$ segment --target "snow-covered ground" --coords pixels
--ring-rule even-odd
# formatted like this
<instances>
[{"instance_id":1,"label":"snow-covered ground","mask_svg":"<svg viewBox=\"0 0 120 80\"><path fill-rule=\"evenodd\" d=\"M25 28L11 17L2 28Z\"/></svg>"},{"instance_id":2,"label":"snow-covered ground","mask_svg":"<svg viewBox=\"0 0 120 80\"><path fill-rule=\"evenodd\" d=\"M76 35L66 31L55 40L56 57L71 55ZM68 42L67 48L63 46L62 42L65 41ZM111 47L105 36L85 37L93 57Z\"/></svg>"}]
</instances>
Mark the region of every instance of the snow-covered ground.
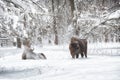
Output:
<instances>
[{"instance_id":1,"label":"snow-covered ground","mask_svg":"<svg viewBox=\"0 0 120 80\"><path fill-rule=\"evenodd\" d=\"M87 58L72 59L69 52L68 46L48 46L38 47L38 46L33 48L35 48L34 52L39 53L39 52L43 52L47 57L47 60L21 60L21 55L23 51L23 49L18 49L13 47L9 48L0 48L0 57L1 55L0 62L0 80L120 80L120 56L118 55L117 56L111 55L107 56L102 54L103 55L92 55L92 51L94 54L98 51L94 51L93 47L94 49L96 45L97 44L92 44L92 46L89 45L88 54L88 58L86 59ZM111 53L113 54L113 52L117 52L115 54L119 54L120 52L119 48L115 50ZM116 44L116 47L119 47L119 45L117 46ZM100 46L100 44L98 45ZM98 48L100 49L102 48ZM111 50L110 48L109 50ZM108 49L107 50L108 52ZM99 51L100 53L100 50Z\"/></svg>"}]
</instances>

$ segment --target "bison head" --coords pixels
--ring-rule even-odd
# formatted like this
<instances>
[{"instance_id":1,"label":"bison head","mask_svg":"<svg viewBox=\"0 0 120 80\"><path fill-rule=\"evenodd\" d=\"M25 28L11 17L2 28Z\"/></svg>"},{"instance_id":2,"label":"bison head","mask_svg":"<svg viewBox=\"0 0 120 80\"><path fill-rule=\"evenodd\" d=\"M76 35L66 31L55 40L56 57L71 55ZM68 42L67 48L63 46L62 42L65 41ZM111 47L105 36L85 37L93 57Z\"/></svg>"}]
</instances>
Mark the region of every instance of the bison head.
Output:
<instances>
[{"instance_id":1,"label":"bison head","mask_svg":"<svg viewBox=\"0 0 120 80\"><path fill-rule=\"evenodd\" d=\"M76 49L79 49L80 48L79 43L79 39L75 37L72 37L71 40L71 46Z\"/></svg>"},{"instance_id":2,"label":"bison head","mask_svg":"<svg viewBox=\"0 0 120 80\"><path fill-rule=\"evenodd\" d=\"M72 43L71 44L72 47L77 50L77 49L81 48L79 46L79 44L76 40L76 42Z\"/></svg>"}]
</instances>

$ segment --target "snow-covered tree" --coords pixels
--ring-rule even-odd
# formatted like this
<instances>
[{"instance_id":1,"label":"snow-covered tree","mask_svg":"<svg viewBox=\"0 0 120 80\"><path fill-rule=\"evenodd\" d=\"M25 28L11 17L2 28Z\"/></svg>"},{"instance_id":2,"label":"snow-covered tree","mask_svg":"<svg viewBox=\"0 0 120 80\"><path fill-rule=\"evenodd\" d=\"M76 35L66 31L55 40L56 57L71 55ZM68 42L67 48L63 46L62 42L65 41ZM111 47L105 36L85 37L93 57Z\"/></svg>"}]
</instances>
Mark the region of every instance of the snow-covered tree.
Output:
<instances>
[{"instance_id":1,"label":"snow-covered tree","mask_svg":"<svg viewBox=\"0 0 120 80\"><path fill-rule=\"evenodd\" d=\"M8 36L12 36L9 38L13 39L15 37L20 39L22 43L23 38L28 38L31 40L32 44L39 44L39 45L52 43L50 44L62 44L68 42L71 37L75 35L81 38L87 38L89 42L103 41L107 41L105 42L111 41L115 41L119 42L120 41L119 32L120 32L119 25L120 27L119 20L120 15L119 12L119 0L41 0L14 0L1 0L0 3L0 22L1 30L0 28L1 33L0 36L6 35Z\"/></svg>"}]
</instances>

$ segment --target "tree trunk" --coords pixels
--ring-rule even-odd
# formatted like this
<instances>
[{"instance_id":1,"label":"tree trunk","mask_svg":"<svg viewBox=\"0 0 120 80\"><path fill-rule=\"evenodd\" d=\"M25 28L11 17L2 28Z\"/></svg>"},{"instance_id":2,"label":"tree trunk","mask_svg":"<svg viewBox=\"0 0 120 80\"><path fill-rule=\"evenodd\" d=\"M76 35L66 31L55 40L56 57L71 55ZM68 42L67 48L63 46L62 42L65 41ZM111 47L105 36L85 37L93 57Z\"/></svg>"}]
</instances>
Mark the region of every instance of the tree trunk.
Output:
<instances>
[{"instance_id":1,"label":"tree trunk","mask_svg":"<svg viewBox=\"0 0 120 80\"><path fill-rule=\"evenodd\" d=\"M56 16L53 15L53 26L55 37L54 44L57 45L58 45L58 34L57 27ZM55 11L55 4L54 0L52 0L52 11L54 15L56 13L57 14ZM58 1L58 3L59 3L59 2ZM57 6L58 6L58 5L57 4Z\"/></svg>"},{"instance_id":2,"label":"tree trunk","mask_svg":"<svg viewBox=\"0 0 120 80\"><path fill-rule=\"evenodd\" d=\"M21 48L21 40L18 36L17 39L17 48Z\"/></svg>"},{"instance_id":3,"label":"tree trunk","mask_svg":"<svg viewBox=\"0 0 120 80\"><path fill-rule=\"evenodd\" d=\"M72 19L74 16L74 12L75 8L74 4L74 0L70 0L71 11Z\"/></svg>"},{"instance_id":4,"label":"tree trunk","mask_svg":"<svg viewBox=\"0 0 120 80\"><path fill-rule=\"evenodd\" d=\"M79 36L79 32L80 30L77 24L77 16L78 18L76 11L77 13L77 9L75 9L75 5L74 0L70 0L71 11L72 19L72 24L75 30L74 34L75 32L75 35ZM76 6L77 6L77 5L76 4Z\"/></svg>"},{"instance_id":5,"label":"tree trunk","mask_svg":"<svg viewBox=\"0 0 120 80\"><path fill-rule=\"evenodd\" d=\"M58 37L59 36L55 35L55 39L54 43L57 45L58 45Z\"/></svg>"}]
</instances>

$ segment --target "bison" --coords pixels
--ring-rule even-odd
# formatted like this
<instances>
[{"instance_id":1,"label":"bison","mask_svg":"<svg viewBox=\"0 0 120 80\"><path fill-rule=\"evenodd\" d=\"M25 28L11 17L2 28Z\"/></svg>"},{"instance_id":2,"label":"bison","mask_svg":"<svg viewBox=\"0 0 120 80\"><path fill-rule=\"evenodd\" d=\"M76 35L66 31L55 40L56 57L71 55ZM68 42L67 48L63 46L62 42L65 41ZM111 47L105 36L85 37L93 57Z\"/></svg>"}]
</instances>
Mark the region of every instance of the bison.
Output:
<instances>
[{"instance_id":1,"label":"bison","mask_svg":"<svg viewBox=\"0 0 120 80\"><path fill-rule=\"evenodd\" d=\"M81 54L82 59L84 56L84 54L87 59L87 40L85 39L80 39L76 37L72 37L69 45L70 55L71 53L72 58L76 58L74 57L79 58L79 54Z\"/></svg>"},{"instance_id":2,"label":"bison","mask_svg":"<svg viewBox=\"0 0 120 80\"><path fill-rule=\"evenodd\" d=\"M31 49L31 44L29 39L27 38L26 37L23 41L24 48L24 52L22 54L22 58L23 60L30 59L36 59L34 60L39 59L46 59L46 56L42 53L35 53L33 50L35 49Z\"/></svg>"},{"instance_id":3,"label":"bison","mask_svg":"<svg viewBox=\"0 0 120 80\"><path fill-rule=\"evenodd\" d=\"M39 59L46 59L46 56L42 53L36 53L32 51L35 50L28 47L25 47L25 49L22 55L22 59L24 60L29 59L36 59L34 60Z\"/></svg>"}]
</instances>

